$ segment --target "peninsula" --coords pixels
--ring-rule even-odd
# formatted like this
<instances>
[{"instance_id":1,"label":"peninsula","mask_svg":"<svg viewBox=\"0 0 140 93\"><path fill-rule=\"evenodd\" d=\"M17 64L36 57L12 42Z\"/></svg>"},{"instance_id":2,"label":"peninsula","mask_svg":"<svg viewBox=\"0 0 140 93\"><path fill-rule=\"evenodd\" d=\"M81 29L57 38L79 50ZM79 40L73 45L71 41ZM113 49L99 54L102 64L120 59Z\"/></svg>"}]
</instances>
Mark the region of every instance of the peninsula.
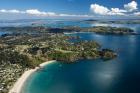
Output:
<instances>
[{"instance_id":1,"label":"peninsula","mask_svg":"<svg viewBox=\"0 0 140 93\"><path fill-rule=\"evenodd\" d=\"M41 63L51 60L55 60L60 61L66 63L71 63L75 62L80 59L95 59L110 60L116 57L117 55L114 50L108 49L103 49L101 45L98 42L94 41L81 41L79 38L81 37L69 36L64 35L66 34L60 33L53 33L48 31L48 28L42 27L4 27L2 31L11 31L10 33L4 34L0 37L0 65L1 77L0 84L1 82L0 91L2 93L7 93L11 89L13 85L22 74L26 71L30 69L38 67ZM70 42L71 39L74 39L78 42Z\"/></svg>"}]
</instances>

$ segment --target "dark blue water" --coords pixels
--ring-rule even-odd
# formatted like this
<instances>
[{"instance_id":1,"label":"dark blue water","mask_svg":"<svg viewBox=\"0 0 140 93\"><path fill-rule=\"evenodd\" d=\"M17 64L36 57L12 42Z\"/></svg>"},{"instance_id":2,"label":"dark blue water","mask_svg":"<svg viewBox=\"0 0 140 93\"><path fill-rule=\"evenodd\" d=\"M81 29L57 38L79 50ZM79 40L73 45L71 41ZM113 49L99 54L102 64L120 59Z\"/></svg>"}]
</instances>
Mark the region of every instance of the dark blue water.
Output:
<instances>
[{"instance_id":1,"label":"dark blue water","mask_svg":"<svg viewBox=\"0 0 140 93\"><path fill-rule=\"evenodd\" d=\"M76 33L70 35L76 35L81 37L81 39L86 40L94 40L99 42L103 47L104 48L110 48L114 50L118 53L118 57L114 59L109 61L95 60L80 60L79 62L72 64L64 64L57 62L50 64L43 69L43 70L36 72L31 76L25 84L23 88L22 93L140 93L140 36L138 35L134 36L134 35L121 36L109 35L99 35L92 33ZM138 32L140 29L138 29L140 26L135 25ZM125 27L127 25L120 25ZM133 27L135 26L130 26Z\"/></svg>"}]
</instances>

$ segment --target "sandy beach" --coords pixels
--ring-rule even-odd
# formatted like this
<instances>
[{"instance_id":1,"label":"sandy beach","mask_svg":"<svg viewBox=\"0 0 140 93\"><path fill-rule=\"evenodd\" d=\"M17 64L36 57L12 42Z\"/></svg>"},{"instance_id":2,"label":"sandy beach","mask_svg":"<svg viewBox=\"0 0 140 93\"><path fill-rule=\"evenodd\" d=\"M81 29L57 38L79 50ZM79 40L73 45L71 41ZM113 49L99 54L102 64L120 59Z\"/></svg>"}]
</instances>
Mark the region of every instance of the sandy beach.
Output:
<instances>
[{"instance_id":1,"label":"sandy beach","mask_svg":"<svg viewBox=\"0 0 140 93\"><path fill-rule=\"evenodd\" d=\"M34 68L36 69L32 69L24 72L22 75L17 81L14 85L13 88L8 92L11 93L20 93L22 88L22 87L26 81L29 76L33 73L39 69L39 67ZM56 61L54 60L50 61L48 61L41 64L40 63L40 67L42 67L46 66L46 65L51 63Z\"/></svg>"}]
</instances>

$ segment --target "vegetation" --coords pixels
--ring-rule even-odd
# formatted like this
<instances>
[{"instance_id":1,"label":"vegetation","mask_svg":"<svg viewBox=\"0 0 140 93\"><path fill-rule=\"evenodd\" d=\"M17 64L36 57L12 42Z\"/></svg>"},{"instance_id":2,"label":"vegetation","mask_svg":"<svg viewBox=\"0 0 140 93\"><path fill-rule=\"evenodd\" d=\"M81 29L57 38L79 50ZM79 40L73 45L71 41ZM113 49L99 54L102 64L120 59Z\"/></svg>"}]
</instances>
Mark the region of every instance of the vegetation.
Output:
<instances>
[{"instance_id":1,"label":"vegetation","mask_svg":"<svg viewBox=\"0 0 140 93\"><path fill-rule=\"evenodd\" d=\"M138 33L135 33L132 29L123 27L114 27L106 26L108 27L104 26L96 26L94 27L83 27L85 28L77 27L67 27L63 28L66 30L64 31L69 31L73 32L71 31L80 32L94 32L98 34L103 34L108 35L112 34L110 35L135 35Z\"/></svg>"},{"instance_id":2,"label":"vegetation","mask_svg":"<svg viewBox=\"0 0 140 93\"><path fill-rule=\"evenodd\" d=\"M0 84L0 93L7 93L8 91L17 79L18 78L19 78L24 71L28 69L28 66L32 65L31 64L31 63L26 55L20 54L12 49L13 48L7 47L3 48L0 48L0 65L1 63L0 68L0 78L1 76L0 82L1 86Z\"/></svg>"},{"instance_id":3,"label":"vegetation","mask_svg":"<svg viewBox=\"0 0 140 93\"><path fill-rule=\"evenodd\" d=\"M129 28L121 27L114 27L106 26L108 27L104 26L88 27L83 27L71 26L67 26L59 28L55 28L40 26L35 27L31 26L27 27L29 26L26 27L1 27L0 30L5 31L10 31L14 32L13 34L17 36L18 35L22 34L27 35L27 33L34 34L34 36L44 33L48 32L49 33L57 33L72 32L94 32L98 34L104 34L109 35L107 34L111 35L109 34L118 35L136 35L139 33L133 32L135 31ZM11 34L4 34L3 37L6 36L13 35Z\"/></svg>"},{"instance_id":4,"label":"vegetation","mask_svg":"<svg viewBox=\"0 0 140 93\"><path fill-rule=\"evenodd\" d=\"M133 30L128 28L121 27L117 28L119 27L111 27L107 26L109 27L98 26L97 27L89 28L88 31L93 32L100 34L108 34L121 35L134 34L135 34Z\"/></svg>"},{"instance_id":5,"label":"vegetation","mask_svg":"<svg viewBox=\"0 0 140 93\"><path fill-rule=\"evenodd\" d=\"M110 52L111 55L110 58L114 58L115 56L113 51L105 50L107 51L102 51L101 48L100 44L94 41L87 41L71 42L67 41L72 38L76 39L76 38L68 36L66 36L60 33L61 34L45 33L44 35L44 33L37 36L31 35L24 35L26 34L15 36L16 35L11 36L1 37L1 43L7 45L3 48L2 49L1 53L4 54L6 55L1 55L1 60L5 60L3 61L9 60L13 62L11 63L17 62L15 63L25 64L23 65L30 67L28 66L34 67L41 63L41 62L46 61L52 59L64 61L68 62L75 61L82 58L104 58L102 54L104 54L104 52ZM22 63L21 59L25 60ZM13 59L14 58L16 59Z\"/></svg>"},{"instance_id":6,"label":"vegetation","mask_svg":"<svg viewBox=\"0 0 140 93\"><path fill-rule=\"evenodd\" d=\"M62 33L51 33L44 27L21 27L23 28L18 27L6 28L3 27L3 30L7 29L11 30L12 33L8 34L5 34L0 37L0 74L1 78L0 83L0 93L7 93L9 89L13 86L14 82L18 79L23 72L31 68L33 68L37 66L41 63L45 61L52 60L57 60L66 63L76 62L76 60L83 59L95 59L100 58L104 60L105 59L109 60L114 58L117 56L115 52L111 50L107 49L102 49L101 45L98 43L94 41L79 41L79 37L69 36L67 36ZM75 39L78 41L76 42L69 42L70 39ZM72 31L73 28L68 28ZM25 33L26 32L30 31L29 32L31 33ZM25 32L23 33L22 33L23 30ZM19 31L21 31L21 32L20 34ZM67 28L68 27L64 28L67 29ZM14 32L18 31L17 32L17 33Z\"/></svg>"}]
</instances>

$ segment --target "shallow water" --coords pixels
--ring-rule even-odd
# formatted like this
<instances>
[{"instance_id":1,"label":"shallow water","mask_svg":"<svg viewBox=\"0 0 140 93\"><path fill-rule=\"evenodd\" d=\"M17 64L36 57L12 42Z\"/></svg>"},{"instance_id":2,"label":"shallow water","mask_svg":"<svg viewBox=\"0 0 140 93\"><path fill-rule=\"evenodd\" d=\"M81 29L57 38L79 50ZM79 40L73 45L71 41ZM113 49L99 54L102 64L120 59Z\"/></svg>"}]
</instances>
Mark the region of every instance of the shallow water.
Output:
<instances>
[{"instance_id":1,"label":"shallow water","mask_svg":"<svg viewBox=\"0 0 140 93\"><path fill-rule=\"evenodd\" d=\"M79 60L79 62L72 64L64 64L57 62L50 64L43 69L43 70L36 72L31 76L29 77L22 90L22 93L140 93L140 41L140 36L138 35L117 36L113 35L99 35L92 33L76 33L70 35L75 35L80 36L82 40L94 40L99 42L103 47L104 48L110 48L117 51L118 55L118 57L114 59L109 61L95 60ZM139 31L140 26L136 26L135 29L139 29L136 31ZM122 27L126 25L122 24ZM135 26L130 26L133 27Z\"/></svg>"}]
</instances>

